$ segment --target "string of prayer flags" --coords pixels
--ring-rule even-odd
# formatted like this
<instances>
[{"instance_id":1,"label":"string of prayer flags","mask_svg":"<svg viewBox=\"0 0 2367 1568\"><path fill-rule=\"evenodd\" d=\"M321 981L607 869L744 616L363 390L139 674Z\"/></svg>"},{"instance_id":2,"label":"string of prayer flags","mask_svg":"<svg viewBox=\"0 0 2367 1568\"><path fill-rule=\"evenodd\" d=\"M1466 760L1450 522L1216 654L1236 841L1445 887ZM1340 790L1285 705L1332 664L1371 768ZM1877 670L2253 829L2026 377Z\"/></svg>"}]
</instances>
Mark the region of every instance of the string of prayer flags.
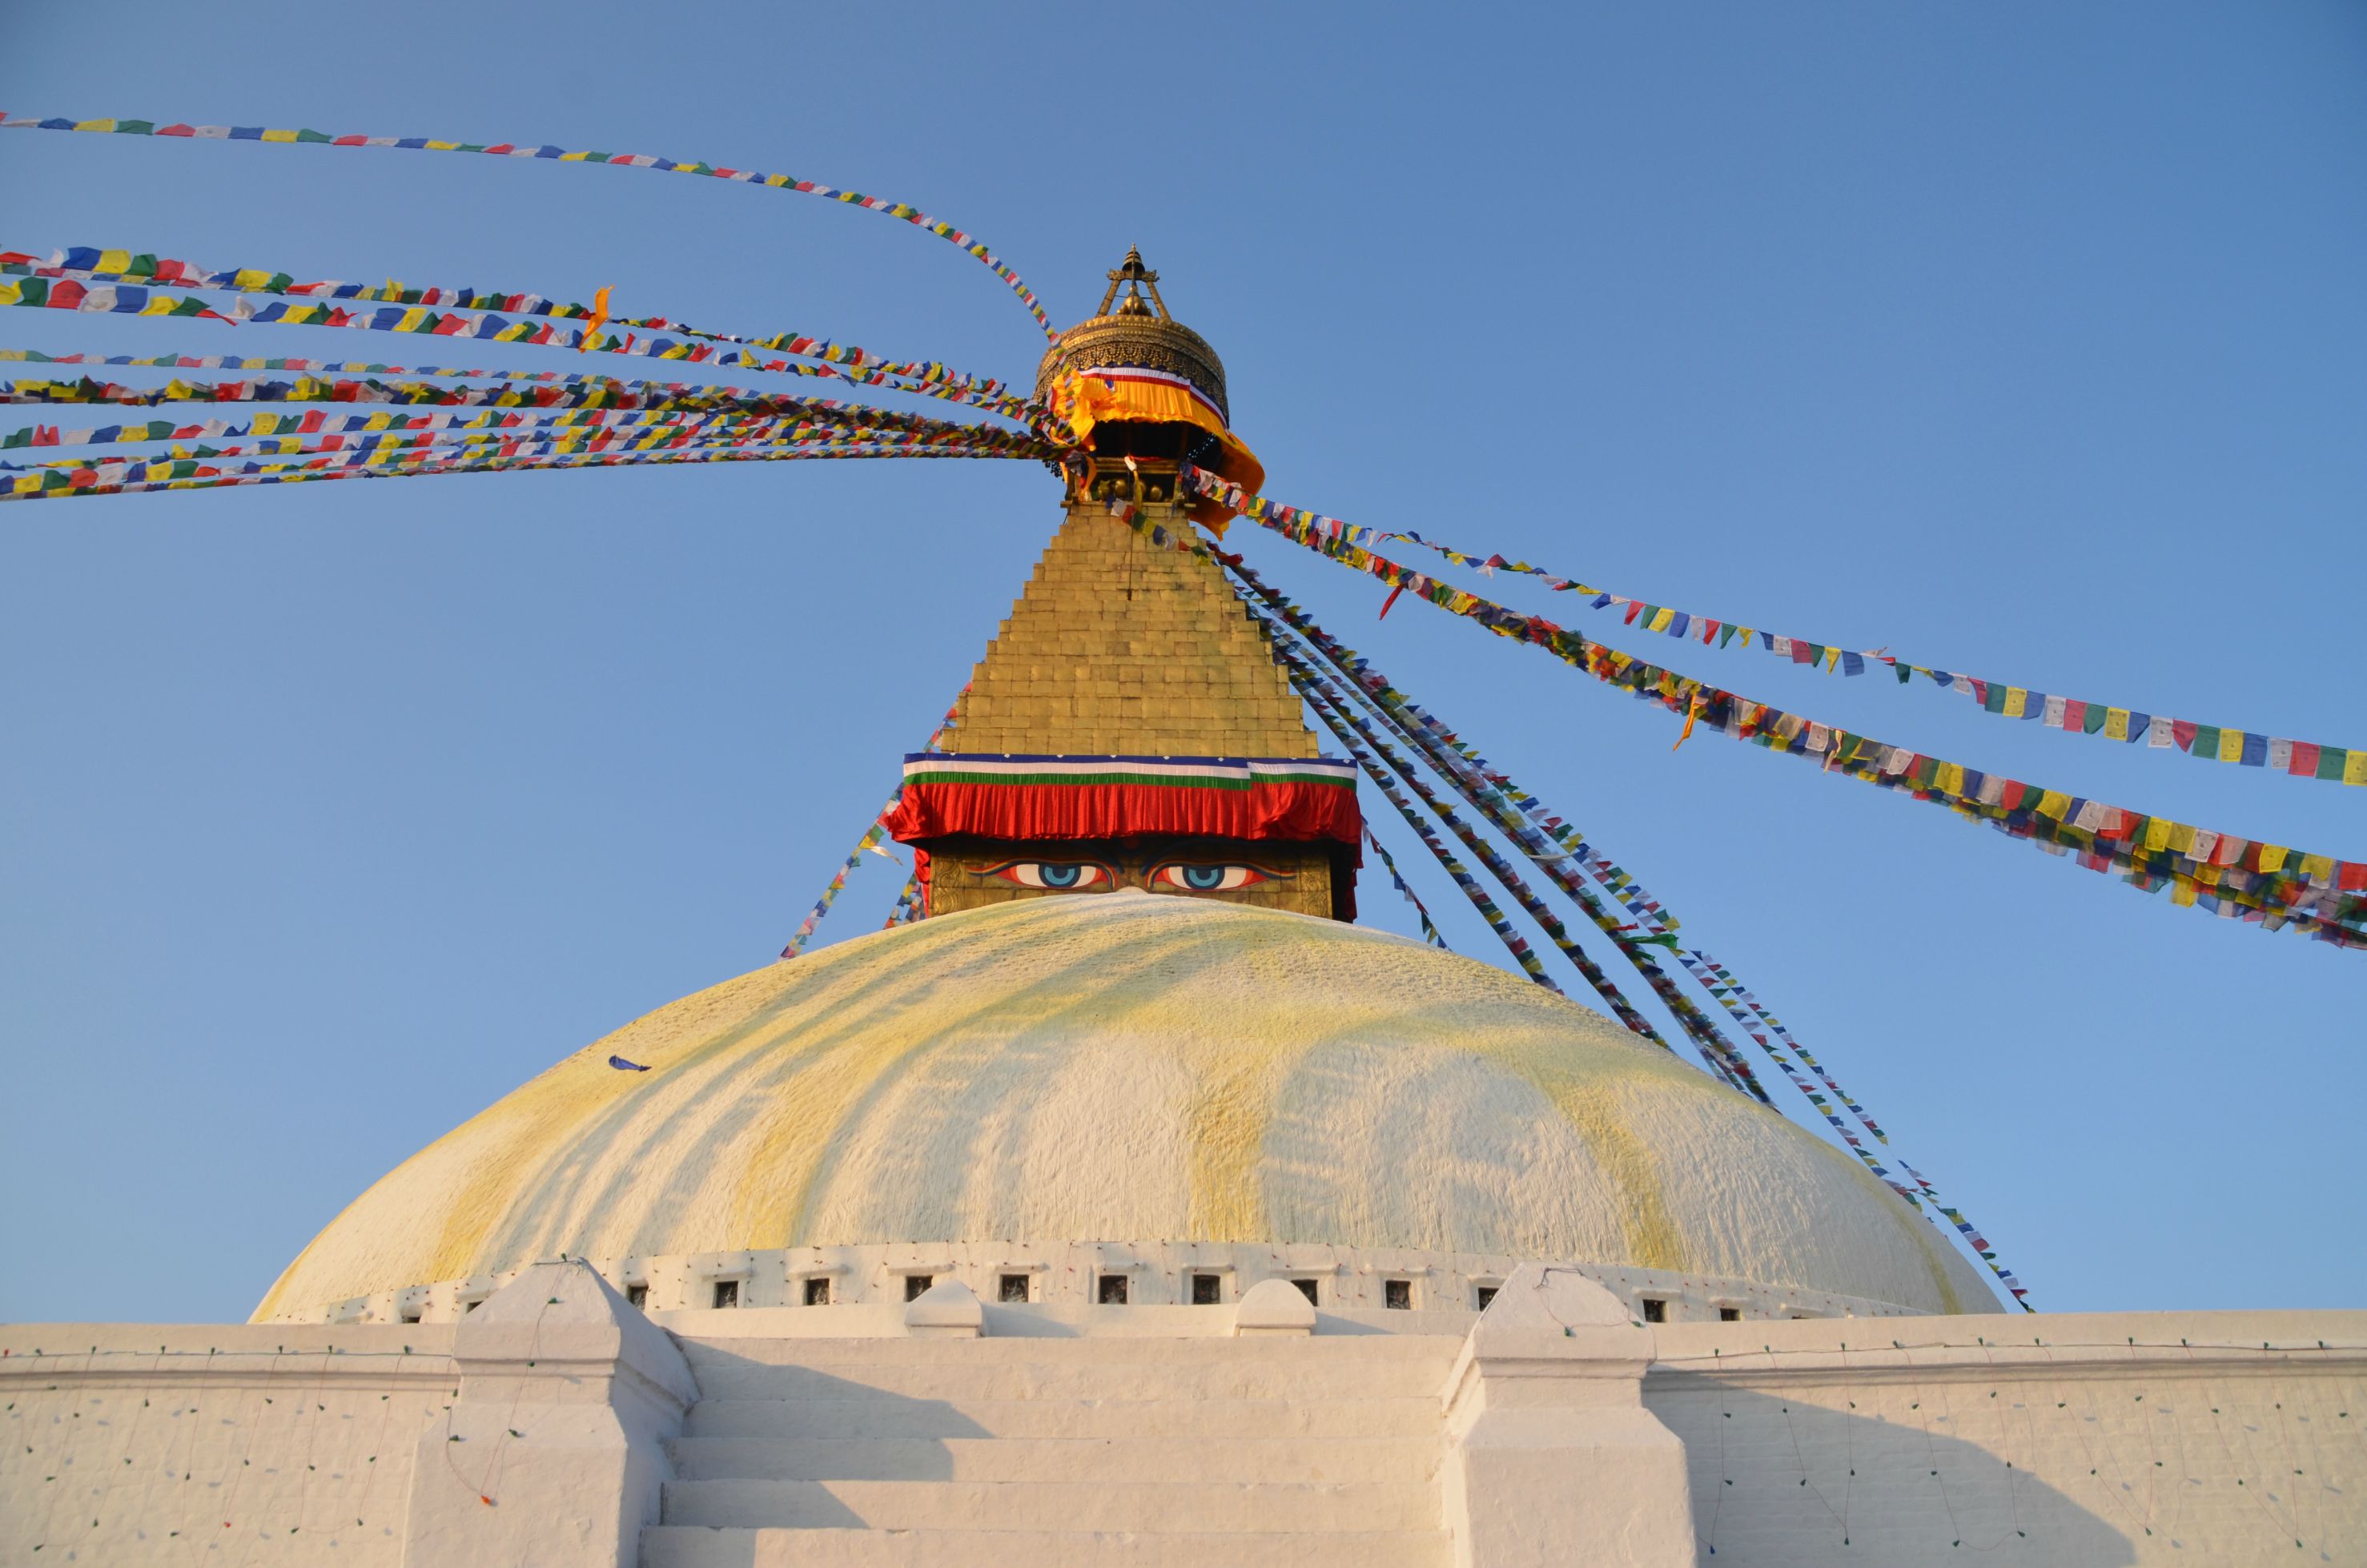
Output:
<instances>
[{"instance_id":1,"label":"string of prayer flags","mask_svg":"<svg viewBox=\"0 0 2367 1568\"><path fill-rule=\"evenodd\" d=\"M1419 750L1463 798L1513 840L1625 954L1679 1019L1716 1070L1763 1098L1749 1069L1711 1022L1660 971L1647 948L1664 942L1673 948L1674 938L1659 929L1638 937L1635 927L1619 923L1567 868L1575 857L1561 841L1578 836L1469 749L1404 693L1393 687L1365 658L1341 644L1289 599L1271 588L1239 557L1217 555L1217 559L1347 678L1349 690Z\"/></svg>"},{"instance_id":2,"label":"string of prayer flags","mask_svg":"<svg viewBox=\"0 0 2367 1568\"><path fill-rule=\"evenodd\" d=\"M1365 830L1365 843L1376 854L1387 872L1395 888L1414 907L1424 939L1441 951L1453 951L1435 926L1423 903L1401 876L1393 858L1367 825Z\"/></svg>"},{"instance_id":3,"label":"string of prayer flags","mask_svg":"<svg viewBox=\"0 0 2367 1568\"><path fill-rule=\"evenodd\" d=\"M1331 727L1348 743L1337 723L1352 728L1386 767L1411 790L1434 816L1470 850L1519 905L1546 930L1547 936L1625 1023L1668 1050L1667 1044L1624 996L1607 974L1576 946L1564 925L1501 855L1422 780L1419 772L1342 699L1341 693L1295 649L1288 635L1250 606L1252 617L1267 629L1286 671L1306 699L1319 709L1328 706L1337 722Z\"/></svg>"},{"instance_id":4,"label":"string of prayer flags","mask_svg":"<svg viewBox=\"0 0 2367 1568\"><path fill-rule=\"evenodd\" d=\"M855 346L787 332L755 337L708 331L661 316L610 315L605 305L606 288L599 291L599 303L588 306L527 292L385 283L377 285L332 280L299 281L287 272L256 268L209 269L180 260L125 250L81 246L54 251L46 263L26 253L0 251L0 274L74 280L84 284L151 285L335 301L362 301L405 306L483 310L588 322L575 346L588 347L605 324L653 332L673 332L702 340L771 350L835 365L882 369L903 378L993 397L1007 390L1000 381L955 371L934 361L899 361Z\"/></svg>"},{"instance_id":5,"label":"string of prayer flags","mask_svg":"<svg viewBox=\"0 0 2367 1568\"><path fill-rule=\"evenodd\" d=\"M548 450L643 450L695 445L785 444L810 448L858 447L918 455L960 453L1027 457L1036 453L1012 450L1002 432L949 424L935 429L883 430L853 424L843 426L791 415L726 413L628 415L613 424L600 422L596 414L527 420L515 415L500 416L408 415L360 416L361 429L330 430L324 417L263 416L274 425L318 426L267 432L249 446L186 446L167 421L68 431L36 427L34 448L89 444L134 444L172 438L169 457L207 459L260 453L335 452L504 443L511 447L539 441ZM71 469L153 460L137 453L69 458L31 464L0 462L0 470ZM237 421L214 420L204 425L236 427ZM425 428L404 428L416 419ZM588 424L561 423L589 418Z\"/></svg>"},{"instance_id":6,"label":"string of prayer flags","mask_svg":"<svg viewBox=\"0 0 2367 1568\"><path fill-rule=\"evenodd\" d=\"M956 424L915 414L827 399L676 382L622 381L604 377L578 378L549 384L466 386L305 376L290 381L251 380L224 382L190 382L176 378L161 388L131 388L109 381L0 381L0 403L96 404L158 406L174 403L309 403L484 408L563 409L798 415L830 428L928 433L968 432L968 440L1006 455L1039 460L1051 450L1033 436L990 426ZM0 447L65 445L62 430L37 426L0 437Z\"/></svg>"},{"instance_id":7,"label":"string of prayer flags","mask_svg":"<svg viewBox=\"0 0 2367 1568\"><path fill-rule=\"evenodd\" d=\"M1193 535L1175 536L1159 523L1144 523L1132 505L1113 500L1109 510L1160 544L1213 558L1350 678L1349 690L1424 754L1454 790L1516 841L1620 949L1674 1013L1713 1072L1738 1088L1766 1100L1747 1065L1700 1009L1682 994L1651 960L1646 945L1665 940L1673 947L1674 937L1632 935L1633 928L1620 925L1556 857L1537 857L1526 826L1510 811L1493 779L1478 778L1455 747L1439 748L1425 731L1442 730L1425 714L1413 722L1398 695L1377 682L1390 706L1366 688L1361 663L1294 605L1269 587L1237 556L1221 555ZM1340 711L1474 851L1580 970L1622 1024L1669 1050L1667 1043L1592 960L1568 940L1565 929L1492 849L1475 837L1364 722L1342 705ZM1331 689L1295 654L1290 637L1245 597L1244 608L1270 632L1285 668L1311 707L1323 713L1322 695ZM1329 727L1359 756L1345 731L1327 718ZM1421 831L1409 806L1399 808ZM1523 956L1529 952L1523 941L1513 949Z\"/></svg>"},{"instance_id":8,"label":"string of prayer flags","mask_svg":"<svg viewBox=\"0 0 2367 1568\"><path fill-rule=\"evenodd\" d=\"M1485 889L1427 824L1378 759L1358 744L1353 733L1319 698L1313 696L1300 675L1285 667L1307 705L1381 791L1478 912L1523 971L1535 983L1559 995L1562 991L1546 971L1530 943L1513 927Z\"/></svg>"},{"instance_id":9,"label":"string of prayer flags","mask_svg":"<svg viewBox=\"0 0 2367 1568\"><path fill-rule=\"evenodd\" d=\"M601 430L536 440L537 433L427 433L332 437L318 442L293 437L243 446L177 448L166 458L135 455L69 460L17 471L0 490L0 499L27 499L67 494L116 493L127 483L152 484L163 479L207 479L231 471L220 464L250 454L311 457L311 462L250 464L237 472L270 474L296 470L373 467L387 472L422 471L486 459L533 459L577 455L670 453L691 459L719 459L764 452L816 457L990 457L1002 454L978 451L959 442L789 439L775 429L760 428L742 432L663 429L618 437ZM0 463L0 473L17 467Z\"/></svg>"},{"instance_id":10,"label":"string of prayer flags","mask_svg":"<svg viewBox=\"0 0 2367 1568\"><path fill-rule=\"evenodd\" d=\"M893 370L763 358L742 349L687 343L659 335L643 342L634 334L594 339L576 328L484 313L436 311L425 307L385 306L368 312L352 312L334 305L273 301L257 308L244 296L216 310L192 296L169 294L157 288L101 286L86 288L78 282L31 278L19 281L0 279L0 308L26 308L204 318L239 324L307 325L542 347L592 349L624 356L796 375L823 376L973 405L1028 424L1041 414L1025 401L1003 395L988 396L953 385L910 381Z\"/></svg>"},{"instance_id":11,"label":"string of prayer flags","mask_svg":"<svg viewBox=\"0 0 2367 1568\"><path fill-rule=\"evenodd\" d=\"M779 955L783 960L798 958L866 852L878 848L888 836L886 820L902 798L903 789L900 774L897 787L856 844ZM934 753L953 730L960 701L969 689L967 682L933 733L923 751ZM921 877L917 868L907 886L907 892Z\"/></svg>"},{"instance_id":12,"label":"string of prayer flags","mask_svg":"<svg viewBox=\"0 0 2367 1568\"><path fill-rule=\"evenodd\" d=\"M300 357L193 356L179 354L145 356L93 354L81 352L55 355L33 349L0 348L0 362L187 369L299 371L321 375L399 375L469 379L496 378L522 381L577 382L609 379L601 374L547 369L506 369L406 367L359 361L316 360ZM815 370L815 367L784 366L783 369L800 374ZM708 385L709 392L727 392L746 390Z\"/></svg>"},{"instance_id":13,"label":"string of prayer flags","mask_svg":"<svg viewBox=\"0 0 2367 1568\"><path fill-rule=\"evenodd\" d=\"M1267 528L1383 583L1402 585L1424 601L1509 638L1535 643L1600 679L1680 715L1699 707L1699 722L1730 737L1815 760L1822 769L1931 801L2017 836L2077 853L2081 866L2116 872L2144 891L2172 887L2174 903L2281 928L2289 924L2314 937L2345 947L2367 946L2367 865L2246 840L1992 775L1814 722L1645 662L1537 617L1520 613L1405 568L1310 522L1308 515L1254 498L1259 509L1241 511ZM1184 481L1203 494L1222 495L1205 473L1186 469Z\"/></svg>"},{"instance_id":14,"label":"string of prayer flags","mask_svg":"<svg viewBox=\"0 0 2367 1568\"><path fill-rule=\"evenodd\" d=\"M1594 609L1620 608L1624 624L1721 650L1735 645L1757 648L1786 662L1854 677L1883 670L1906 686L1919 676L1931 686L1968 697L1989 714L2038 722L2046 728L2181 752L2192 756L2323 780L2367 786L2367 748L2348 748L2162 716L1915 664L1883 649L1852 650L1826 642L1782 634L1610 592L1493 552L1483 558L1413 533L1381 530L1284 506L1247 494L1239 487L1203 474L1200 493L1253 517L1253 505L1301 517L1307 526L1351 545L1403 540L1491 577L1498 571L1537 576L1551 591L1575 593Z\"/></svg>"},{"instance_id":15,"label":"string of prayer flags","mask_svg":"<svg viewBox=\"0 0 2367 1568\"><path fill-rule=\"evenodd\" d=\"M154 462L142 469L127 469L120 483L98 483L96 470L56 471L19 476L16 483L34 488L0 488L0 502L276 484L319 480L401 477L522 471L742 461L772 461L922 457L971 459L1003 455L957 450L788 446L585 453L540 457L451 459L439 454L413 454L394 460L379 460L368 453L317 457L303 463L249 461L229 469L186 458Z\"/></svg>"},{"instance_id":16,"label":"string of prayer flags","mask_svg":"<svg viewBox=\"0 0 2367 1568\"><path fill-rule=\"evenodd\" d=\"M0 114L0 129L59 131L88 133L459 153L659 170L810 194L905 221L954 244L988 267L1014 291L1049 340L1059 337L1036 295L1013 270L973 236L912 206L789 176L638 154L562 150L555 146L471 142L451 140L334 135L312 130L167 124L139 119L74 119Z\"/></svg>"},{"instance_id":17,"label":"string of prayer flags","mask_svg":"<svg viewBox=\"0 0 2367 1568\"><path fill-rule=\"evenodd\" d=\"M1415 747L1456 793L1518 845L1623 953L1672 1013L1715 1074L1761 1100L1766 1097L1749 1067L1703 1011L1672 983L1647 949L1665 939L1658 935L1638 936L1617 921L1566 867L1567 856L1538 854L1547 844L1510 808L1499 788L1455 750L1439 747L1402 710L1410 704L1385 701L1365 687L1352 651L1343 649L1297 607L1267 586L1238 558L1219 555L1217 559L1289 625L1290 629L1349 677L1348 691ZM1475 841L1472 846L1490 869L1588 978L1622 1023L1669 1050L1663 1039L1598 968L1569 941L1565 927L1491 850ZM1401 774L1406 771L1385 742L1350 710L1342 713ZM1292 662L1289 639L1277 630L1274 634L1286 670ZM1408 778L1433 811L1442 810L1414 775Z\"/></svg>"},{"instance_id":18,"label":"string of prayer flags","mask_svg":"<svg viewBox=\"0 0 2367 1568\"><path fill-rule=\"evenodd\" d=\"M47 449L72 447L256 437L320 437L422 431L604 430L620 434L659 428L747 428L764 423L797 438L895 435L950 441L958 433L980 445L1037 455L1030 438L996 427L954 424L875 426L856 413L836 414L665 410L629 411L600 409L546 411L485 410L471 414L389 410L338 415L310 408L301 414L260 412L247 417L176 421L161 418L94 426L34 426L0 432L0 451Z\"/></svg>"},{"instance_id":19,"label":"string of prayer flags","mask_svg":"<svg viewBox=\"0 0 2367 1568\"><path fill-rule=\"evenodd\" d=\"M1832 1109L1832 1103L1819 1094L1770 1038L1771 1032L1816 1072L1825 1085L1882 1143L1889 1142L1865 1113L1768 1013L1705 952L1679 950L1679 960L1705 986L1827 1121L1845 1144L1874 1174L1911 1206L1920 1209L1924 1200L1946 1217L2025 1312L2035 1312L2028 1299L2029 1292L2013 1272L2003 1266L1990 1244L1956 1210L1942 1204L1931 1184L1902 1158L1894 1157L1918 1190L1901 1184Z\"/></svg>"},{"instance_id":20,"label":"string of prayer flags","mask_svg":"<svg viewBox=\"0 0 2367 1568\"><path fill-rule=\"evenodd\" d=\"M882 926L883 930L912 923L923 918L921 870L916 867L908 877L889 914Z\"/></svg>"},{"instance_id":21,"label":"string of prayer flags","mask_svg":"<svg viewBox=\"0 0 2367 1568\"><path fill-rule=\"evenodd\" d=\"M1492 801L1518 801L1519 810L1534 825L1527 833L1492 810L1488 813L1549 870L1562 861L1576 859L1600 878L1606 872L1618 882L1614 892L1625 892L1626 904L1652 934L1643 940L1664 943L1698 983L1703 984L1792 1080L1872 1172L1913 1206L1919 1206L1918 1194L1898 1181L1833 1112L1824 1096L1804 1079L1769 1037L1772 1033L1816 1073L1825 1085L1883 1144L1889 1141L1871 1118L1738 982L1702 952L1682 949L1673 937L1678 922L1641 891L1640 885L1580 839L1574 852L1543 853L1538 846L1579 837L1575 832L1544 812L1540 804L1503 776L1487 770L1486 764L1426 711L1394 689L1363 657L1339 645L1300 611L1265 587L1233 557L1217 556L1286 618L1291 626L1350 677L1351 683L1419 746L1430 736L1466 764L1467 768L1441 771L1460 788L1472 771L1478 773ZM2027 1311L2027 1290L2002 1267L1989 1244L1958 1212L1941 1204L1931 1185L1901 1158L1896 1163L1941 1212L1944 1214ZM1712 1071L1738 1088L1746 1086L1764 1102L1766 1096L1753 1074L1713 1028L1707 1041L1695 1032L1695 1040ZM1292 652L1289 638L1266 620L1287 674L1303 665ZM1178 547L1215 553L1195 538ZM1327 718L1327 724L1353 752L1354 743ZM1355 728L1371 740L1371 729L1357 721ZM1437 750L1424 745L1436 767L1441 759ZM1302 694L1321 710L1313 695L1301 684ZM1385 710L1377 705L1385 692L1389 704ZM1392 764L1404 773L1402 763L1391 758Z\"/></svg>"},{"instance_id":22,"label":"string of prayer flags","mask_svg":"<svg viewBox=\"0 0 2367 1568\"><path fill-rule=\"evenodd\" d=\"M1698 954L1681 949L1672 949L1680 964L1716 1000L1744 1034L1750 1038L1809 1101L1851 1150L1876 1177L1915 1209L1921 1208L1917 1193L1894 1176L1832 1111L1829 1104L1772 1042L1763 1026L1728 991L1716 984L1699 961Z\"/></svg>"}]
</instances>

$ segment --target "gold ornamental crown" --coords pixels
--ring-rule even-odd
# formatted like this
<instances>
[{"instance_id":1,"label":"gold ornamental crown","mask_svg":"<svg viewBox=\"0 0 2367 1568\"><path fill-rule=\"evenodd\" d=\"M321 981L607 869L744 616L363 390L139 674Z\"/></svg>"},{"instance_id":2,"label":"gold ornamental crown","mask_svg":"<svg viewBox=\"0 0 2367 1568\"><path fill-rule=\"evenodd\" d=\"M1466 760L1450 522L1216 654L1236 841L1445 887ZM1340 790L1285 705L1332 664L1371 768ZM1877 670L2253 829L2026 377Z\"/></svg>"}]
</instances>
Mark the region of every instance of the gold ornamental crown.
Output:
<instances>
[{"instance_id":1,"label":"gold ornamental crown","mask_svg":"<svg viewBox=\"0 0 2367 1568\"><path fill-rule=\"evenodd\" d=\"M1181 376L1208 399L1229 423L1224 369L1217 353L1204 338L1172 317L1158 292L1159 273L1145 267L1137 248L1130 248L1122 265L1106 275L1110 285L1096 313L1065 331L1040 361L1035 387L1037 400L1048 400L1055 381L1066 373L1120 366L1142 368Z\"/></svg>"}]
</instances>

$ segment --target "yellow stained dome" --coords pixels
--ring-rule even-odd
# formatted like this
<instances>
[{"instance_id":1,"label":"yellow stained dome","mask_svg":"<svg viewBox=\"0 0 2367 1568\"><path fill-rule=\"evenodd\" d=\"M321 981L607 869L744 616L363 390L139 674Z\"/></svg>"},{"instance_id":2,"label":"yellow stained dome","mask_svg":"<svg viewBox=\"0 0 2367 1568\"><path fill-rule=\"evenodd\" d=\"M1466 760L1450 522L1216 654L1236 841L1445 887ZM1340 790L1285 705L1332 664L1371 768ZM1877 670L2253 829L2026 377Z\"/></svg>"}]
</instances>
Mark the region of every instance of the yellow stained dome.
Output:
<instances>
[{"instance_id":1,"label":"yellow stained dome","mask_svg":"<svg viewBox=\"0 0 2367 1568\"><path fill-rule=\"evenodd\" d=\"M1996 1310L1985 1283L1946 1240L1840 1151L1591 1012L1504 971L1385 934L1308 916L1173 896L1129 892L1008 903L864 937L729 981L659 1009L552 1067L404 1163L361 1196L304 1250L257 1309L256 1319L556 1256L610 1256L1001 1238L1309 1243L1630 1265L1797 1287L1932 1312ZM613 1070L612 1052L653 1070Z\"/></svg>"}]
</instances>

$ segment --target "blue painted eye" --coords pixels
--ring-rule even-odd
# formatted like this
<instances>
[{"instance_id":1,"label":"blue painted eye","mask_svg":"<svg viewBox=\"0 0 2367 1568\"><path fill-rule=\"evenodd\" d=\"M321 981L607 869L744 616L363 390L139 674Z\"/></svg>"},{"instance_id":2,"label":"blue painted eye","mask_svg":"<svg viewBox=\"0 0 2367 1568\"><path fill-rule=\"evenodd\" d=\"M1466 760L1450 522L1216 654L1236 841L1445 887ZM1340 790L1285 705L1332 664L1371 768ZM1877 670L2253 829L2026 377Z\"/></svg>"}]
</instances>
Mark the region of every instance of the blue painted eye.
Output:
<instances>
[{"instance_id":1,"label":"blue painted eye","mask_svg":"<svg viewBox=\"0 0 2367 1568\"><path fill-rule=\"evenodd\" d=\"M1170 863L1158 868L1153 874L1153 881L1182 890L1196 892L1229 891L1274 879L1274 874L1244 864L1205 864Z\"/></svg>"},{"instance_id":2,"label":"blue painted eye","mask_svg":"<svg viewBox=\"0 0 2367 1568\"><path fill-rule=\"evenodd\" d=\"M1076 891L1110 881L1107 869L1096 863L1082 862L1017 861L993 869L992 874L1016 885L1050 891Z\"/></svg>"}]
</instances>

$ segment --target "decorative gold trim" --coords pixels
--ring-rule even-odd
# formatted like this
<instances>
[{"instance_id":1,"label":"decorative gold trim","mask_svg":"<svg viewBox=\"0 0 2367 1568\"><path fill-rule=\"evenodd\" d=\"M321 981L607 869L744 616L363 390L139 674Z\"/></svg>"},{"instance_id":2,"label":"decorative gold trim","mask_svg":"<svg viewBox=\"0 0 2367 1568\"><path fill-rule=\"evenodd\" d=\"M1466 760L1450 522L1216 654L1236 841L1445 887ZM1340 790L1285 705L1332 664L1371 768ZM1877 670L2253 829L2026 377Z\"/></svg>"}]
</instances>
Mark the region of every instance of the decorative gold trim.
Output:
<instances>
[{"instance_id":1,"label":"decorative gold trim","mask_svg":"<svg viewBox=\"0 0 2367 1568\"><path fill-rule=\"evenodd\" d=\"M1158 274L1143 267L1138 252L1130 250L1124 265L1109 274L1111 287L1099 313L1068 329L1044 356L1036 373L1036 396L1046 401L1056 378L1068 372L1121 366L1145 368L1180 376L1207 397L1229 424L1229 402L1222 361L1205 339L1167 314L1157 291ZM1131 290L1114 312L1111 305L1122 287ZM1143 301L1141 290L1148 286L1156 312Z\"/></svg>"}]
</instances>

